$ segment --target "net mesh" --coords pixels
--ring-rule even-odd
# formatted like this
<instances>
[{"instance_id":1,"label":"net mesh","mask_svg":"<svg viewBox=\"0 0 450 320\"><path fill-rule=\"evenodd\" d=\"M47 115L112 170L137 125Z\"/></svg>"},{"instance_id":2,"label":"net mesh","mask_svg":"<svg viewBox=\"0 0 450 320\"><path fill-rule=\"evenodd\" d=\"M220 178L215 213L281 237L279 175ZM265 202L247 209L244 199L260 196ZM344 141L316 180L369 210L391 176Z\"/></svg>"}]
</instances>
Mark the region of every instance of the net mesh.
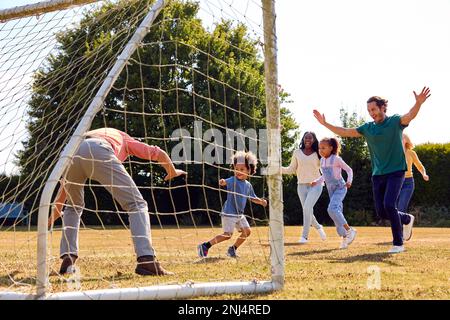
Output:
<instances>
[{"instance_id":1,"label":"net mesh","mask_svg":"<svg viewBox=\"0 0 450 320\"><path fill-rule=\"evenodd\" d=\"M84 205L82 209L77 267L73 274L63 276L58 273L61 261L59 249L63 225L59 219L51 228L48 249L50 292L132 287L192 282L267 280L270 276L268 237L268 211L263 206L248 202L244 214L253 231L238 251L239 259L227 257L227 250L240 235L236 230L231 239L212 247L207 258L198 258L197 245L223 233L220 216L228 194L218 181L235 175L229 159L237 150L252 151L259 157L257 173L248 178L258 197L266 198L265 181L260 169L265 163L265 112L262 42L262 7L257 1L231 1L203 0L198 2L173 0L168 2L106 96L101 110L93 119L91 129L109 127L121 130L140 142L158 146L170 156L176 167L187 172L187 176L166 182L164 169L156 162L130 156L123 163L147 203L151 224L151 237L158 259L165 268L175 272L175 276L157 277L143 277L135 274L136 258L129 226L129 214L99 181L87 180L84 184ZM0 290L33 292L36 282L36 226L39 201L45 182L63 150L118 57L151 7L151 1L104 1L71 9L9 21L0 25L0 165L0 273L2 278Z\"/></svg>"}]
</instances>

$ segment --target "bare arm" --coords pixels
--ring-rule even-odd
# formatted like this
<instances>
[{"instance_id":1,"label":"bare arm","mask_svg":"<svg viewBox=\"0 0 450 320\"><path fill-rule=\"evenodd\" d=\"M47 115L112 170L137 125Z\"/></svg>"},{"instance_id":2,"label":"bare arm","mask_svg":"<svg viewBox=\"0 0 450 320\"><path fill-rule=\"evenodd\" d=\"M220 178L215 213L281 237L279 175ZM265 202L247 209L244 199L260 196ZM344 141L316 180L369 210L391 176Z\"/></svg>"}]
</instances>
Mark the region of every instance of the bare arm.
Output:
<instances>
[{"instance_id":1,"label":"bare arm","mask_svg":"<svg viewBox=\"0 0 450 320\"><path fill-rule=\"evenodd\" d=\"M186 175L186 172L175 168L172 161L166 152L155 146L149 145L145 143L136 140L128 136L126 138L126 144L127 150L130 154L138 157L142 159L146 159L158 162L165 170L167 174L164 180L167 181L172 179L181 175Z\"/></svg>"},{"instance_id":2,"label":"bare arm","mask_svg":"<svg viewBox=\"0 0 450 320\"><path fill-rule=\"evenodd\" d=\"M48 227L50 228L56 220L57 220L61 217L62 213L62 208L66 200L66 196L67 196L65 191L63 182L61 182L60 188L58 191L52 211L50 216L48 220Z\"/></svg>"},{"instance_id":3,"label":"bare arm","mask_svg":"<svg viewBox=\"0 0 450 320\"><path fill-rule=\"evenodd\" d=\"M317 109L312 112L314 113L314 117L318 120L318 122L327 128L334 133L342 137L359 137L363 136L355 129L357 128L346 128L335 126L326 122L325 115L320 113Z\"/></svg>"},{"instance_id":4,"label":"bare arm","mask_svg":"<svg viewBox=\"0 0 450 320\"><path fill-rule=\"evenodd\" d=\"M416 102L412 108L411 107L410 111L401 117L401 124L405 126L409 125L410 121L414 119L417 115L421 107L421 106L428 98L431 95L430 90L428 87L424 87L421 92L422 93L418 94L414 91L413 92L415 96Z\"/></svg>"},{"instance_id":5,"label":"bare arm","mask_svg":"<svg viewBox=\"0 0 450 320\"><path fill-rule=\"evenodd\" d=\"M166 152L162 150L160 150L157 160L157 161L165 170L167 174L167 175L164 180L167 181L179 176L188 174L185 171L178 169L175 168L173 163L172 161Z\"/></svg>"},{"instance_id":6,"label":"bare arm","mask_svg":"<svg viewBox=\"0 0 450 320\"><path fill-rule=\"evenodd\" d=\"M251 200L252 202L263 206L264 207L268 206L267 205L267 201L265 199L257 198L251 198Z\"/></svg>"},{"instance_id":7,"label":"bare arm","mask_svg":"<svg viewBox=\"0 0 450 320\"><path fill-rule=\"evenodd\" d=\"M425 181L429 181L429 176L427 175L425 167L423 165L419 159L416 152L412 151L411 154L413 161L413 163L421 174L422 174L422 176Z\"/></svg>"}]
</instances>

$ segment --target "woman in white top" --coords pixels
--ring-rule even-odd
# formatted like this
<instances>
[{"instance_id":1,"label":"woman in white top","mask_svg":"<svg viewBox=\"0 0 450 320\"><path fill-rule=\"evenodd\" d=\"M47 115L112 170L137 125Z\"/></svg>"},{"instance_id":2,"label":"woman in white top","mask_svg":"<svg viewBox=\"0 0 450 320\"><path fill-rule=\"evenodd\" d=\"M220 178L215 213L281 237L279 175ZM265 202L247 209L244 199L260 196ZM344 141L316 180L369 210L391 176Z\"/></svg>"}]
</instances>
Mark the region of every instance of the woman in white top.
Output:
<instances>
[{"instance_id":1,"label":"woman in white top","mask_svg":"<svg viewBox=\"0 0 450 320\"><path fill-rule=\"evenodd\" d=\"M299 241L302 244L307 243L310 227L311 225L317 229L322 240L326 240L326 235L322 226L317 221L313 213L313 208L322 193L323 183L312 186L310 184L321 176L320 169L320 157L318 151L318 141L314 132L305 132L300 143L300 149L295 150L292 156L290 165L287 167L282 167L282 174L297 174L298 185L297 190L303 210L303 230L302 235Z\"/></svg>"}]
</instances>

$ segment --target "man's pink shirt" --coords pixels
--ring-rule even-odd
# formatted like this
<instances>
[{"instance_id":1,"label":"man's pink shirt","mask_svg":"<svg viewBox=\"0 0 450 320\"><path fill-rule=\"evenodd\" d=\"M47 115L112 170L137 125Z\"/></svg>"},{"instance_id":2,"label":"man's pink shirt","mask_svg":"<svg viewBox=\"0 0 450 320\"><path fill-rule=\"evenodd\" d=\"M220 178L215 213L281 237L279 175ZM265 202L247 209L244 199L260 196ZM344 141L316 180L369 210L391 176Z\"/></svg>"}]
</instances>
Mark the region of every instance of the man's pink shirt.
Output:
<instances>
[{"instance_id":1,"label":"man's pink shirt","mask_svg":"<svg viewBox=\"0 0 450 320\"><path fill-rule=\"evenodd\" d=\"M101 128L99 129L93 130L86 133L86 136L103 139L107 141L111 146L116 156L120 162L125 161L128 156L135 156L139 158L153 161L157 160L161 149L156 146L152 146L141 142L133 138L126 133L116 129L112 128Z\"/></svg>"}]
</instances>

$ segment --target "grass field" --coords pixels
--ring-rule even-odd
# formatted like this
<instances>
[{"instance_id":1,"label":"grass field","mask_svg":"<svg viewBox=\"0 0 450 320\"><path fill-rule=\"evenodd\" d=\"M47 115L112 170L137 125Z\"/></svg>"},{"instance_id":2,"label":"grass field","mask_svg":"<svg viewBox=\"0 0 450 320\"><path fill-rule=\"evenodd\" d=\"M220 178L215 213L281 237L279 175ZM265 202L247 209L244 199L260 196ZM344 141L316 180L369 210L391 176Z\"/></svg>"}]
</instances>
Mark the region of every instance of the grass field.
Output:
<instances>
[{"instance_id":1,"label":"grass field","mask_svg":"<svg viewBox=\"0 0 450 320\"><path fill-rule=\"evenodd\" d=\"M217 296L213 299L450 299L450 228L414 228L413 239L406 243L407 252L395 255L386 254L391 245L391 233L388 227L359 227L356 241L346 250L337 250L340 240L332 227L325 228L328 236L327 241L322 242L315 231L311 230L310 243L303 245L296 244L301 227L285 227L285 285L284 290L260 295L237 295ZM196 255L196 245L220 232L220 228L175 229L153 230L152 234L159 258L167 269L175 272L176 276L160 277L142 277L134 274L135 261L129 231L121 229L105 230L83 229L80 233L80 258L78 262L82 289L129 287L206 281L254 280L270 280L269 250L267 243L267 227L254 228L250 239L239 249L240 259L229 258L224 254L231 242L222 243L212 248L207 259L199 259ZM35 285L36 233L27 231L1 232L0 233L0 290L31 291ZM53 291L66 291L70 289L67 279L56 275L59 266L58 251L60 232L55 231L50 239L52 244L51 263L52 273L50 280ZM379 270L379 286L368 286L376 276L371 270Z\"/></svg>"}]
</instances>

